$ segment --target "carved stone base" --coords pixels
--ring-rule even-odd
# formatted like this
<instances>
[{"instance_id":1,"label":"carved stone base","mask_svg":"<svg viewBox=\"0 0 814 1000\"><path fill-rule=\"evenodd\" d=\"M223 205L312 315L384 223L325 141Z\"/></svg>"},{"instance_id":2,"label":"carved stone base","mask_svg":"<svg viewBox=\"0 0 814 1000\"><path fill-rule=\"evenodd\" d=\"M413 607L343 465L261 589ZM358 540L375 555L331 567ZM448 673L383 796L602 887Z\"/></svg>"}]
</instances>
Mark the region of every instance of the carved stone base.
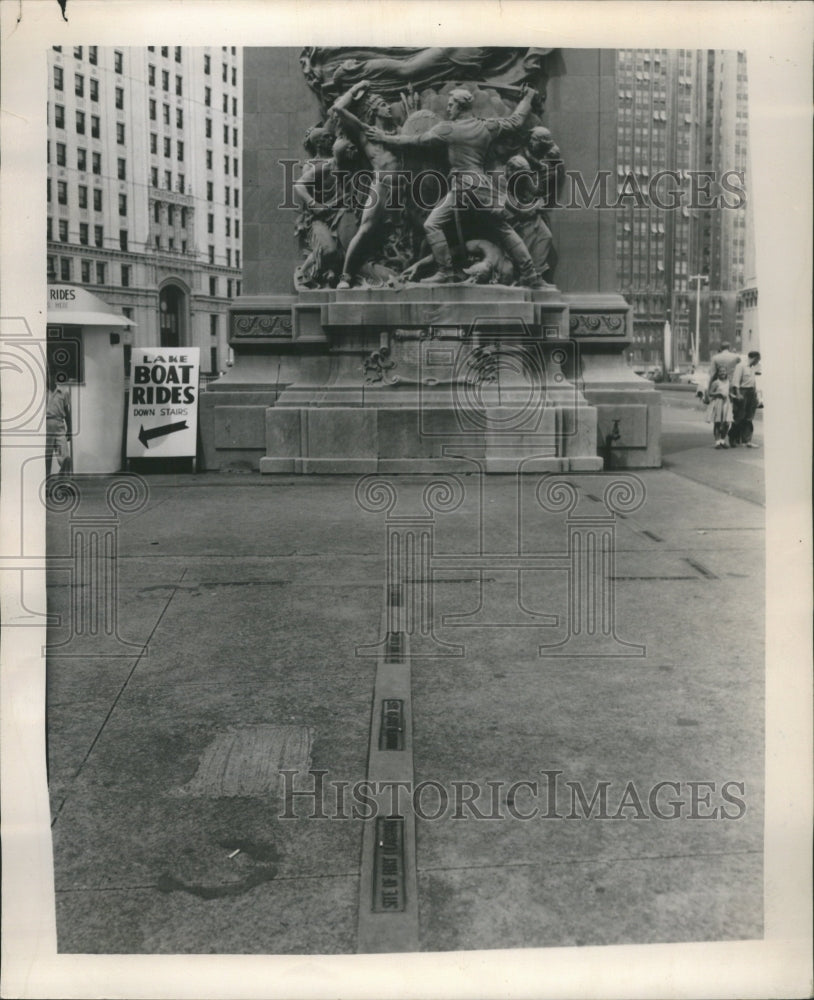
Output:
<instances>
[{"instance_id":1,"label":"carved stone base","mask_svg":"<svg viewBox=\"0 0 814 1000\"><path fill-rule=\"evenodd\" d=\"M335 473L461 471L585 471L601 469L609 452L604 425L615 419L622 438L651 460L659 447L652 439L652 386L615 367L629 339L630 311L620 296L562 296L557 289L531 290L517 287L409 285L401 289L354 289L238 299L231 310L231 343L235 352L235 367L202 395L202 431L207 469L243 463L267 473ZM624 439L634 426L645 429L637 437ZM605 417L607 408L620 416Z\"/></svg>"}]
</instances>

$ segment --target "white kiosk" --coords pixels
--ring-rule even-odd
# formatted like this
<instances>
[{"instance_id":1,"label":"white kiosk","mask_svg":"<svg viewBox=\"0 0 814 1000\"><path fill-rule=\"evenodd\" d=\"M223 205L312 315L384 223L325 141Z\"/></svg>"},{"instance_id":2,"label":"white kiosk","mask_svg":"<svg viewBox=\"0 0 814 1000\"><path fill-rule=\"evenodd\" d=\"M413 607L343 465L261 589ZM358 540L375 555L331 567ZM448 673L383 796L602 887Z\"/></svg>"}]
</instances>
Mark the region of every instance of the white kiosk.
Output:
<instances>
[{"instance_id":1,"label":"white kiosk","mask_svg":"<svg viewBox=\"0 0 814 1000\"><path fill-rule=\"evenodd\" d=\"M48 284L47 353L49 364L70 393L72 417L72 463L74 473L108 473L118 471L122 466L122 454L125 382L124 349L133 340L128 328L136 325L125 316L113 312L107 303L82 287L65 284Z\"/></svg>"}]
</instances>

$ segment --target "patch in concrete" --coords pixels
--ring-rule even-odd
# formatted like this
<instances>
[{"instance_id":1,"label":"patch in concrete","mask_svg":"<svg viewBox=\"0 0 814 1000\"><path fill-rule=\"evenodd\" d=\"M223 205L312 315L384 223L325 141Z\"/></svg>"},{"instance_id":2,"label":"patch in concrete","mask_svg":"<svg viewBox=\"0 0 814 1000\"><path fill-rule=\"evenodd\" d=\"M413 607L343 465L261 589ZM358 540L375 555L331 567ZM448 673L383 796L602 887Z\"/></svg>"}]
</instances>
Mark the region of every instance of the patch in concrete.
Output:
<instances>
[{"instance_id":1,"label":"patch in concrete","mask_svg":"<svg viewBox=\"0 0 814 1000\"><path fill-rule=\"evenodd\" d=\"M202 755L196 772L191 780L173 792L174 796L212 797L260 796L276 792L280 786L280 770L308 772L311 763L312 730L305 726L260 724L230 728L218 734Z\"/></svg>"}]
</instances>

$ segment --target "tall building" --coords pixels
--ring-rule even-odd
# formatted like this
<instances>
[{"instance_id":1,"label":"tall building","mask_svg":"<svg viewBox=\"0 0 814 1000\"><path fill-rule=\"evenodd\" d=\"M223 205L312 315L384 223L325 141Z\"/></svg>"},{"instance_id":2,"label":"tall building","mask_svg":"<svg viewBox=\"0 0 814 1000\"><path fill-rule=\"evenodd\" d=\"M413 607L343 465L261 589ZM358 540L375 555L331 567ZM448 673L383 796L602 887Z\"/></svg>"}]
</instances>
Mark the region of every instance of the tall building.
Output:
<instances>
[{"instance_id":1,"label":"tall building","mask_svg":"<svg viewBox=\"0 0 814 1000\"><path fill-rule=\"evenodd\" d=\"M699 355L705 359L722 338L737 343L741 327L738 293L744 281L747 206L707 208L693 206L691 172L711 171L716 177L709 185L710 196L723 195L729 206L738 203L738 195L721 189L717 181L728 173L732 186L739 186L734 173L743 173L748 200L748 130L746 62L744 52L653 49L629 49L617 51L617 170L620 190L626 176L632 175L643 192L660 171L678 171L681 175L681 204L674 209L661 208L648 198L646 205L629 204L618 212L616 245L618 286L634 307L634 339L628 359L639 366L661 364L665 321L670 320L673 336L673 362L690 362L696 322L696 295L701 288ZM671 181L667 178L654 188L666 199ZM696 180L702 199L706 181Z\"/></svg>"},{"instance_id":2,"label":"tall building","mask_svg":"<svg viewBox=\"0 0 814 1000\"><path fill-rule=\"evenodd\" d=\"M83 285L134 321L133 344L143 346L199 346L202 372L223 370L228 352L227 310L230 299L240 294L241 265L242 89L242 50L234 48L191 48L171 46L140 48L72 47L49 52L48 161L48 280Z\"/></svg>"}]
</instances>

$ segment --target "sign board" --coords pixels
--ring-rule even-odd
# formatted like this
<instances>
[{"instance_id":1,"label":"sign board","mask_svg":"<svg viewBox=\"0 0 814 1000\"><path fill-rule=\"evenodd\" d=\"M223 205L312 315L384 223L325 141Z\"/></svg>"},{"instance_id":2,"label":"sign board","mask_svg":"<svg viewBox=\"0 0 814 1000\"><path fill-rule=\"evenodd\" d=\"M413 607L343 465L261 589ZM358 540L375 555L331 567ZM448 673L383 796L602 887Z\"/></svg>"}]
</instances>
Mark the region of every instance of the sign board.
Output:
<instances>
[{"instance_id":1,"label":"sign board","mask_svg":"<svg viewBox=\"0 0 814 1000\"><path fill-rule=\"evenodd\" d=\"M199 348L172 348L168 347L134 348L131 354L131 364L126 453L128 458L172 457L195 456L197 435L197 408L199 384Z\"/></svg>"}]
</instances>

